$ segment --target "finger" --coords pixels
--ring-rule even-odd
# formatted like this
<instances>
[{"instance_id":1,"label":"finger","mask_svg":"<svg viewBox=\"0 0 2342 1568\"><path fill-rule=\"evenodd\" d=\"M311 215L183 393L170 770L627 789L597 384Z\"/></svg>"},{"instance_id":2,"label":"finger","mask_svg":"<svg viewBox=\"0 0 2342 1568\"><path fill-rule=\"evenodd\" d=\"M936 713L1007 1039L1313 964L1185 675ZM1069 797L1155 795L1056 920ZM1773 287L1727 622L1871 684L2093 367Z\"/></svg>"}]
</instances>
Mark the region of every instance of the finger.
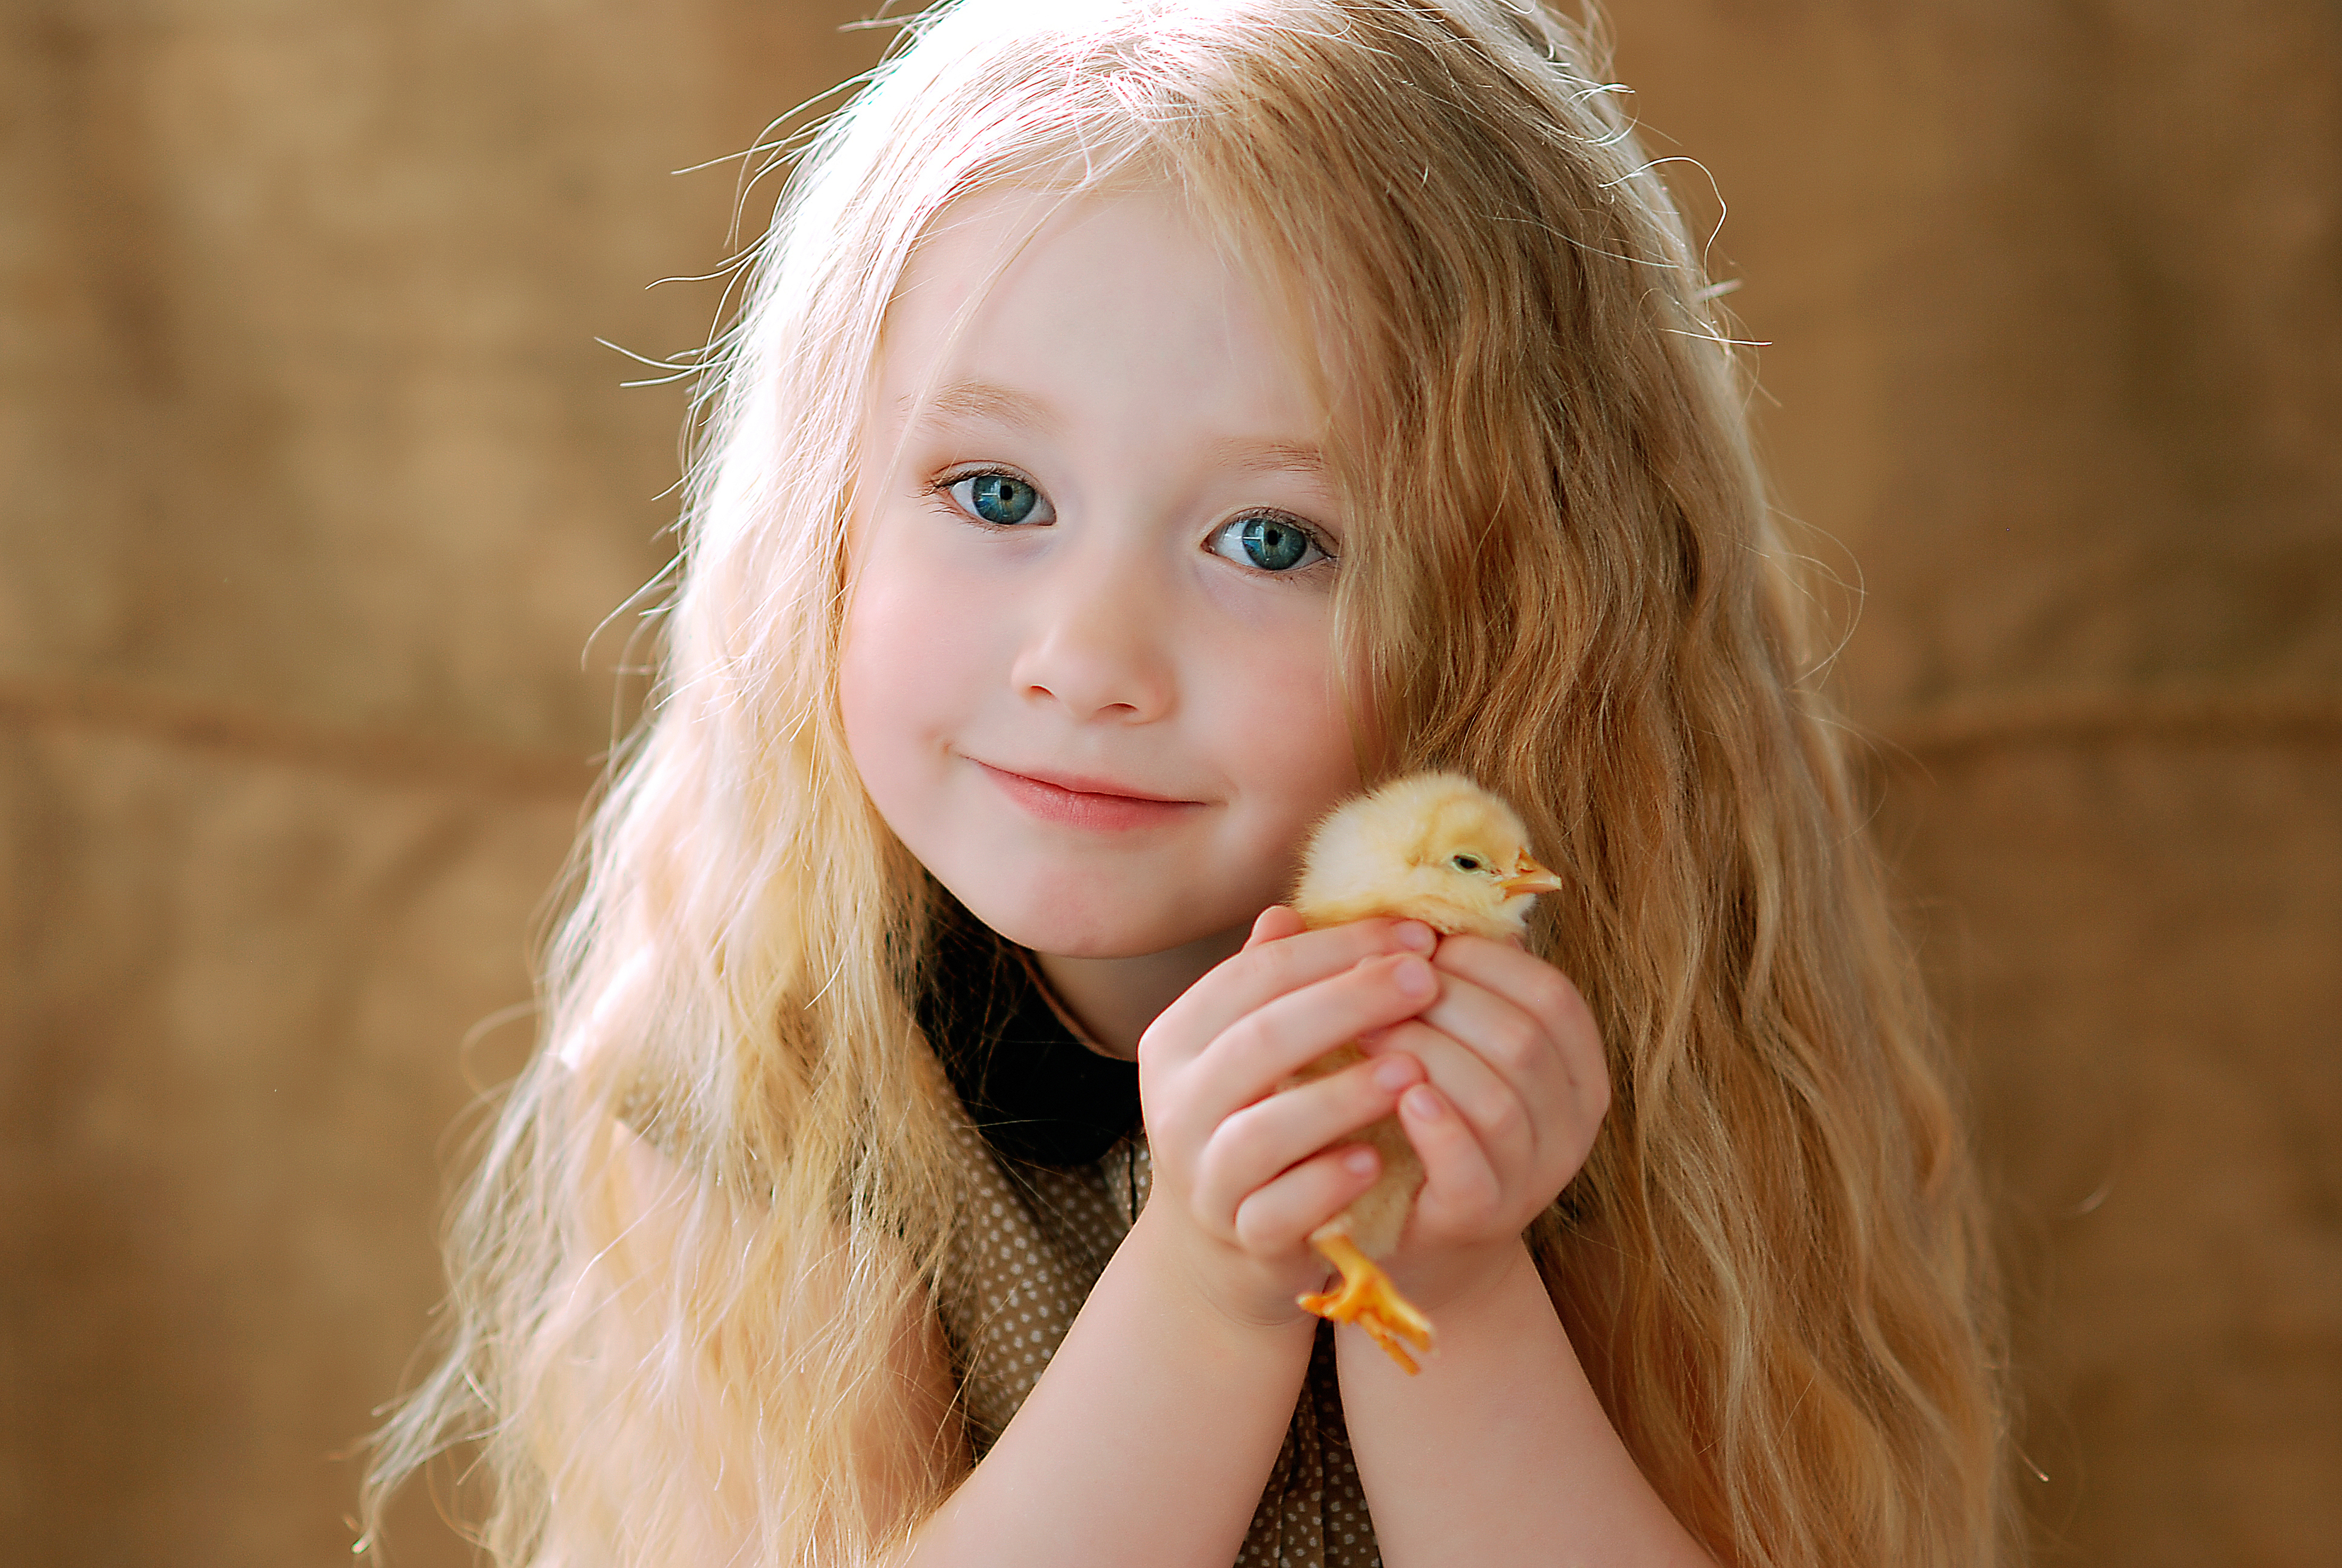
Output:
<instances>
[{"instance_id":1,"label":"finger","mask_svg":"<svg viewBox=\"0 0 2342 1568\"><path fill-rule=\"evenodd\" d=\"M1289 908L1282 905L1270 905L1257 916L1245 945L1245 950L1273 941L1280 940L1298 934L1306 928L1298 914Z\"/></svg>"},{"instance_id":2,"label":"finger","mask_svg":"<svg viewBox=\"0 0 2342 1568\"><path fill-rule=\"evenodd\" d=\"M1399 1102L1400 1124L1426 1172L1426 1182L1417 1201L1417 1213L1435 1226L1470 1233L1482 1230L1500 1218L1504 1186L1495 1167L1464 1120L1436 1089L1427 1084L1410 1089Z\"/></svg>"},{"instance_id":3,"label":"finger","mask_svg":"<svg viewBox=\"0 0 2342 1568\"><path fill-rule=\"evenodd\" d=\"M1430 954L1438 939L1422 923L1372 919L1293 934L1247 946L1207 973L1159 1015L1142 1036L1140 1054L1176 1061L1195 1055L1239 1019L1286 994L1350 970L1364 959L1392 953Z\"/></svg>"},{"instance_id":4,"label":"finger","mask_svg":"<svg viewBox=\"0 0 2342 1568\"><path fill-rule=\"evenodd\" d=\"M1548 1102L1530 1102L1470 1045L1447 1031L1432 1025L1427 1017L1401 1023L1385 1033L1371 1052L1375 1060L1398 1052L1421 1063L1428 1081L1468 1124L1492 1158L1515 1169L1534 1156L1536 1140L1532 1106ZM1556 1068L1549 1076L1554 1094L1566 1096L1569 1088Z\"/></svg>"},{"instance_id":5,"label":"finger","mask_svg":"<svg viewBox=\"0 0 2342 1568\"><path fill-rule=\"evenodd\" d=\"M1576 1092L1569 1062L1546 1023L1507 997L1457 974L1444 974L1439 999L1420 1015L1420 1021L1458 1043L1516 1097L1533 1106ZM1481 1105L1463 1087L1478 1080L1466 1078L1449 1091L1467 1116L1476 1118Z\"/></svg>"},{"instance_id":6,"label":"finger","mask_svg":"<svg viewBox=\"0 0 2342 1568\"><path fill-rule=\"evenodd\" d=\"M1427 1005L1437 994L1439 982L1428 964L1419 955L1403 953L1369 958L1349 970L1275 998L1236 1021L1196 1056L1186 1070L1183 1093L1219 1118L1269 1094L1281 1081L1365 1032L1396 1023Z\"/></svg>"},{"instance_id":7,"label":"finger","mask_svg":"<svg viewBox=\"0 0 2342 1568\"><path fill-rule=\"evenodd\" d=\"M1247 1194L1296 1164L1393 1112L1401 1093L1425 1078L1420 1064L1405 1056L1356 1064L1343 1071L1262 1100L1229 1115L1214 1130L1198 1160L1193 1189L1203 1214L1233 1212Z\"/></svg>"},{"instance_id":8,"label":"finger","mask_svg":"<svg viewBox=\"0 0 2342 1568\"><path fill-rule=\"evenodd\" d=\"M1234 1213L1234 1237L1250 1252L1271 1253L1299 1248L1312 1233L1366 1191L1382 1171L1380 1158L1374 1149L1358 1144L1326 1150L1249 1193Z\"/></svg>"},{"instance_id":9,"label":"finger","mask_svg":"<svg viewBox=\"0 0 2342 1568\"><path fill-rule=\"evenodd\" d=\"M1463 979L1513 1004L1541 1024L1546 1034L1560 1051L1562 1063L1576 1088L1583 1094L1598 1086L1606 1099L1609 1073L1599 1029L1582 994L1557 968L1514 947L1474 937L1454 937L1443 941L1433 960L1444 974Z\"/></svg>"}]
</instances>

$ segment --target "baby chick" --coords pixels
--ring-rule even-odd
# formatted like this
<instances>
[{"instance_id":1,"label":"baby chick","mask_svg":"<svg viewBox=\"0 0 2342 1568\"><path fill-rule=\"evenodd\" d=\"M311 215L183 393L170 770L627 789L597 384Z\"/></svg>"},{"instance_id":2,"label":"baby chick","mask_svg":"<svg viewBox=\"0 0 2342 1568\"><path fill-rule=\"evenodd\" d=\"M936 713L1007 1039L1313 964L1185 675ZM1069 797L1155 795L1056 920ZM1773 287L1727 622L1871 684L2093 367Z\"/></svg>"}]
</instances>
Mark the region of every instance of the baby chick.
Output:
<instances>
[{"instance_id":1,"label":"baby chick","mask_svg":"<svg viewBox=\"0 0 2342 1568\"><path fill-rule=\"evenodd\" d=\"M1560 887L1557 878L1527 854L1526 828L1507 804L1460 774L1433 771L1396 780L1340 808L1321 824L1311 842L1292 907L1312 929L1376 916L1420 920L1444 934L1474 934L1500 941L1519 936L1534 896ZM1312 1243L1344 1276L1336 1291L1299 1297L1301 1306L1331 1321L1357 1323L1411 1375L1419 1369L1400 1341L1428 1349L1432 1324L1398 1290L1376 1261L1396 1247L1426 1174L1396 1115L1370 1124L1356 1137L1380 1154L1383 1170L1371 1188L1309 1236ZM1349 1043L1296 1074L1283 1088L1326 1075L1363 1059L1360 1047Z\"/></svg>"}]
</instances>

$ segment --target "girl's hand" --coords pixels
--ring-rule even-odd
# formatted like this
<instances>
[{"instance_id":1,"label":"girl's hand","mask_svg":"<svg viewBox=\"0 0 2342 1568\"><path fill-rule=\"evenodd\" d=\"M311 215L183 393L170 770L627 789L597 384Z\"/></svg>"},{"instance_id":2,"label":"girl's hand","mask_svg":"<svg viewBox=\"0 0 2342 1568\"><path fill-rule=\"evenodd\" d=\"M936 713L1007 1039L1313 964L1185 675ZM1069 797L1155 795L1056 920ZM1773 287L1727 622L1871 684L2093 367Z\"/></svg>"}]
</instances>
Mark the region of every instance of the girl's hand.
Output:
<instances>
[{"instance_id":1,"label":"girl's hand","mask_svg":"<svg viewBox=\"0 0 2342 1568\"><path fill-rule=\"evenodd\" d=\"M1513 945L1458 935L1442 940L1432 962L1442 982L1440 996L1429 1008L1364 1042L1370 1062L1400 1055L1422 1063L1430 1081L1407 1090L1398 1102L1401 1124L1427 1176L1398 1251L1387 1263L1407 1295L1428 1313L1499 1275L1519 1248L1522 1232L1582 1168L1610 1101L1610 1083L1599 1033L1581 994L1560 972Z\"/></svg>"},{"instance_id":2,"label":"girl's hand","mask_svg":"<svg viewBox=\"0 0 2342 1568\"><path fill-rule=\"evenodd\" d=\"M1421 923L1376 920L1306 933L1291 911L1274 907L1258 917L1246 948L1206 974L1149 1025L1138 1046L1140 1079L1155 1188L1137 1227L1176 1253L1179 1268L1213 1306L1238 1322L1268 1325L1305 1320L1295 1297L1321 1284L1326 1267L1306 1245L1306 1236L1367 1188L1380 1169L1373 1150L1336 1141L1391 1113L1402 1094L1424 1079L1423 1066L1407 1055L1369 1060L1279 1094L1275 1087L1295 1071L1346 1043L1408 1017L1432 1003L1441 985L1428 961L1436 937Z\"/></svg>"}]
</instances>

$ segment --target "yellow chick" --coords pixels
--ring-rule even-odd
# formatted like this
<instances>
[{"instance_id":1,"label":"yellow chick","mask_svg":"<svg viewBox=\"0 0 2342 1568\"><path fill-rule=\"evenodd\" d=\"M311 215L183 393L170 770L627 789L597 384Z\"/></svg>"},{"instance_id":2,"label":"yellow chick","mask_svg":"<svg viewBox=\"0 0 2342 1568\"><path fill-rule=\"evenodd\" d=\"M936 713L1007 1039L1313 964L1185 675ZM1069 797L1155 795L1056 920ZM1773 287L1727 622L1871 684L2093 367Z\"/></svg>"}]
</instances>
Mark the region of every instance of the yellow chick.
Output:
<instances>
[{"instance_id":1,"label":"yellow chick","mask_svg":"<svg viewBox=\"0 0 2342 1568\"><path fill-rule=\"evenodd\" d=\"M1311 842L1292 907L1311 929L1378 916L1420 920L1444 934L1472 934L1501 941L1521 935L1533 898L1561 884L1527 853L1526 828L1510 806L1461 774L1433 771L1396 780L1338 809L1320 824ZM1301 1306L1329 1320L1358 1323L1411 1375L1419 1368L1400 1342L1428 1350L1433 1327L1375 1261L1395 1249L1425 1176L1424 1170L1395 1114L1370 1124L1356 1136L1381 1154L1383 1171L1370 1189L1309 1236L1312 1245L1343 1274L1336 1290L1298 1298ZM1359 1046L1340 1046L1295 1075L1284 1088L1327 1075L1364 1058Z\"/></svg>"}]
</instances>

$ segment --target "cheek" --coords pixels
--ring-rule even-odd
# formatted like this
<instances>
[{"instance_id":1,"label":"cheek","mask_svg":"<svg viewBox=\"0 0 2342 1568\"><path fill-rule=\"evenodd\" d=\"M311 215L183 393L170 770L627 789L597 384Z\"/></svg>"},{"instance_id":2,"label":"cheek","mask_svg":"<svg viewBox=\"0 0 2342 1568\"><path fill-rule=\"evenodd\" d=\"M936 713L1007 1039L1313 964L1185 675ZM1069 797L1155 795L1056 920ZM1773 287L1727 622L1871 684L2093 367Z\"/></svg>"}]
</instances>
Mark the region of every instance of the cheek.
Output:
<instances>
[{"instance_id":1,"label":"cheek","mask_svg":"<svg viewBox=\"0 0 2342 1568\"><path fill-rule=\"evenodd\" d=\"M1225 697L1216 704L1221 754L1237 760L1253 796L1262 806L1262 831L1292 834L1296 852L1300 838L1326 810L1360 788L1357 751L1322 642L1315 637L1296 638L1269 659L1254 658L1218 673L1214 683Z\"/></svg>"},{"instance_id":2,"label":"cheek","mask_svg":"<svg viewBox=\"0 0 2342 1568\"><path fill-rule=\"evenodd\" d=\"M950 722L950 695L938 673L966 668L966 659L956 654L950 602L927 590L922 578L883 548L883 543L860 571L846 616L839 668L839 704L849 751L871 794L886 811L912 780L906 775Z\"/></svg>"}]
</instances>

